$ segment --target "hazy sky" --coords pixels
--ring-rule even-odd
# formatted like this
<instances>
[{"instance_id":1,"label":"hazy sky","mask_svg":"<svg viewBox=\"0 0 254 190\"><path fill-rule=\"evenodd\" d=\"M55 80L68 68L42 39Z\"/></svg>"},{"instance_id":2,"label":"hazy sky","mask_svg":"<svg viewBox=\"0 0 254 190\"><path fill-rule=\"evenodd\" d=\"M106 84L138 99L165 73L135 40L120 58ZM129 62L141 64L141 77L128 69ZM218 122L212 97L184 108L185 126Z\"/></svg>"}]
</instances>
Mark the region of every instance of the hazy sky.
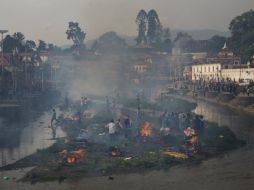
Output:
<instances>
[{"instance_id":1,"label":"hazy sky","mask_svg":"<svg viewBox=\"0 0 254 190\"><path fill-rule=\"evenodd\" d=\"M35 40L42 39L48 42L52 42L60 45L69 43L66 39L65 33L69 21L78 21L83 29L87 32L87 39L93 39L105 32L113 30L122 34L135 35L137 27L135 23L135 19L138 12L141 9L149 10L153 8L157 10L163 26L175 29L213 29L226 31L231 20L236 16L244 12L254 8L254 0L0 0L0 26L9 29L11 33L18 31L23 32L27 38Z\"/></svg>"}]
</instances>

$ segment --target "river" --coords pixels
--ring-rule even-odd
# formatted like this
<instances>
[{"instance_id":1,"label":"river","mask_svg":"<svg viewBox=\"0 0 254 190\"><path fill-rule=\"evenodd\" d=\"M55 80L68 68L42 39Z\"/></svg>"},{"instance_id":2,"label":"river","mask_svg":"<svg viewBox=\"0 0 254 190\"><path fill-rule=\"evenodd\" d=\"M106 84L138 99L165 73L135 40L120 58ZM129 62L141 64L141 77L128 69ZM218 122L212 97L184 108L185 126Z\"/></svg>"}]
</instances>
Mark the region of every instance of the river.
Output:
<instances>
[{"instance_id":1,"label":"river","mask_svg":"<svg viewBox=\"0 0 254 190\"><path fill-rule=\"evenodd\" d=\"M34 153L39 149L43 149L47 148L53 144L56 140L52 140L52 130L49 128L51 116L51 112L43 112L40 116L29 122L11 123L1 123L0 129L6 133L1 136L0 157L0 166L4 166L10 164L19 160ZM59 128L57 128L57 137L61 137L65 136L64 132Z\"/></svg>"},{"instance_id":2,"label":"river","mask_svg":"<svg viewBox=\"0 0 254 190\"><path fill-rule=\"evenodd\" d=\"M204 115L204 119L211 122L216 122L220 126L227 126L231 128L237 136L237 137L246 141L247 145L239 149L218 157L203 161L199 166L176 166L167 171L154 171L144 174L136 174L120 175L114 176L114 180L110 180L106 177L101 177L87 178L76 181L71 181L67 180L60 184L56 182L40 183L33 185L25 183L17 183L14 181L0 181L0 186L2 190L13 189L28 190L32 189L39 190L47 189L62 190L74 189L105 190L111 190L115 189L122 190L127 190L131 189L136 190L164 190L168 189L181 190L215 190L254 190L254 148L253 144L254 128L254 118L241 112L237 112L212 104L201 101L199 101L197 107L194 111L195 113ZM17 177L21 176L19 172L15 171L5 172L6 175Z\"/></svg>"}]
</instances>

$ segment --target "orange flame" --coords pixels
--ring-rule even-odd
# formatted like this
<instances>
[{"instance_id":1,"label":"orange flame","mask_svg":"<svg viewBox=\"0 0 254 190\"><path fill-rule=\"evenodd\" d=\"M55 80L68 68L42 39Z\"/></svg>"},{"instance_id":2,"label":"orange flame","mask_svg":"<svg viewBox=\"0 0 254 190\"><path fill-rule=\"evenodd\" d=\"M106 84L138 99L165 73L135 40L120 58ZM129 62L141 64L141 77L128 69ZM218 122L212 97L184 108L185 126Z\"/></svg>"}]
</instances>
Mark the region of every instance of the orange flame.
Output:
<instances>
[{"instance_id":1,"label":"orange flame","mask_svg":"<svg viewBox=\"0 0 254 190\"><path fill-rule=\"evenodd\" d=\"M151 129L152 131L151 126L149 122L145 122L140 131L141 136L146 137L150 136L151 134Z\"/></svg>"},{"instance_id":2,"label":"orange flame","mask_svg":"<svg viewBox=\"0 0 254 190\"><path fill-rule=\"evenodd\" d=\"M118 152L114 151L111 152L112 157L117 157L118 156Z\"/></svg>"},{"instance_id":3,"label":"orange flame","mask_svg":"<svg viewBox=\"0 0 254 190\"><path fill-rule=\"evenodd\" d=\"M67 163L71 165L75 163L76 161L76 160L75 156L71 155L72 156L67 157Z\"/></svg>"},{"instance_id":4,"label":"orange flame","mask_svg":"<svg viewBox=\"0 0 254 190\"><path fill-rule=\"evenodd\" d=\"M80 150L75 151L69 156L67 158L66 163L71 165L75 163L79 160L85 157L86 151L85 149L78 149Z\"/></svg>"}]
</instances>

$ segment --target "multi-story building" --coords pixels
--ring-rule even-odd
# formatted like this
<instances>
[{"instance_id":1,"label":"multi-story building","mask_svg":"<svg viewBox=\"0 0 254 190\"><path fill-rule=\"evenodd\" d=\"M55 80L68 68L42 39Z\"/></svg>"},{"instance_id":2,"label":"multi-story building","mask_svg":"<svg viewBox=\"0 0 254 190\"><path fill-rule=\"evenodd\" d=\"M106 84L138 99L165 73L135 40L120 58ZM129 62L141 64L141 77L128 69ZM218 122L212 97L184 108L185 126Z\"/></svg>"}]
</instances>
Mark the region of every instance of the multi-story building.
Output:
<instances>
[{"instance_id":1,"label":"multi-story building","mask_svg":"<svg viewBox=\"0 0 254 190\"><path fill-rule=\"evenodd\" d=\"M233 52L228 48L226 43L225 42L224 46L218 54L217 56L209 57L207 57L205 62L201 62L193 64L192 67L191 72L192 80L206 80L204 81L213 80L219 81L225 79L226 80L228 79L238 81L241 79L254 79L254 73L252 77L252 69L248 67L248 69L246 64L244 65L241 64L241 58L237 56L235 56Z\"/></svg>"},{"instance_id":2,"label":"multi-story building","mask_svg":"<svg viewBox=\"0 0 254 190\"><path fill-rule=\"evenodd\" d=\"M192 80L219 80L221 77L221 64L219 63L212 63L208 64L198 64L192 65Z\"/></svg>"}]
</instances>

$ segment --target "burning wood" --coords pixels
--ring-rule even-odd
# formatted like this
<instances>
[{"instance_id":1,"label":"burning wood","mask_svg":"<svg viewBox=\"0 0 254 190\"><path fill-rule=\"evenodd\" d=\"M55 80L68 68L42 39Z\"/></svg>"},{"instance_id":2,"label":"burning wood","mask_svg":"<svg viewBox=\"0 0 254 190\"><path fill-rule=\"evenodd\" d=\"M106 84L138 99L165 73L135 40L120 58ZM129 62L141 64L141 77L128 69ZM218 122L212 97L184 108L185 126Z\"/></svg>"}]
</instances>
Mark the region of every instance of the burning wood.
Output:
<instances>
[{"instance_id":1,"label":"burning wood","mask_svg":"<svg viewBox=\"0 0 254 190\"><path fill-rule=\"evenodd\" d=\"M68 156L66 161L67 163L67 164L71 165L75 163L76 161L76 160L75 156L71 155L72 156Z\"/></svg>"},{"instance_id":2,"label":"burning wood","mask_svg":"<svg viewBox=\"0 0 254 190\"><path fill-rule=\"evenodd\" d=\"M72 154L68 156L66 160L67 164L72 165L79 161L80 160L85 157L86 151L85 149L79 149L79 150L72 152Z\"/></svg>"},{"instance_id":3,"label":"burning wood","mask_svg":"<svg viewBox=\"0 0 254 190\"><path fill-rule=\"evenodd\" d=\"M112 157L116 157L121 156L121 151L116 147L111 147L109 148L110 154Z\"/></svg>"},{"instance_id":4,"label":"burning wood","mask_svg":"<svg viewBox=\"0 0 254 190\"><path fill-rule=\"evenodd\" d=\"M111 154L112 157L116 157L120 155L119 154L117 151L112 151Z\"/></svg>"},{"instance_id":5,"label":"burning wood","mask_svg":"<svg viewBox=\"0 0 254 190\"><path fill-rule=\"evenodd\" d=\"M131 157L127 157L122 160L126 161L131 160L133 158Z\"/></svg>"},{"instance_id":6,"label":"burning wood","mask_svg":"<svg viewBox=\"0 0 254 190\"><path fill-rule=\"evenodd\" d=\"M163 151L163 154L173 157L179 159L184 159L182 160L188 159L188 155L178 152L170 151Z\"/></svg>"},{"instance_id":7,"label":"burning wood","mask_svg":"<svg viewBox=\"0 0 254 190\"><path fill-rule=\"evenodd\" d=\"M151 130L152 130L151 126L149 122L145 122L142 127L140 131L141 136L146 137L150 136L151 134Z\"/></svg>"}]
</instances>

